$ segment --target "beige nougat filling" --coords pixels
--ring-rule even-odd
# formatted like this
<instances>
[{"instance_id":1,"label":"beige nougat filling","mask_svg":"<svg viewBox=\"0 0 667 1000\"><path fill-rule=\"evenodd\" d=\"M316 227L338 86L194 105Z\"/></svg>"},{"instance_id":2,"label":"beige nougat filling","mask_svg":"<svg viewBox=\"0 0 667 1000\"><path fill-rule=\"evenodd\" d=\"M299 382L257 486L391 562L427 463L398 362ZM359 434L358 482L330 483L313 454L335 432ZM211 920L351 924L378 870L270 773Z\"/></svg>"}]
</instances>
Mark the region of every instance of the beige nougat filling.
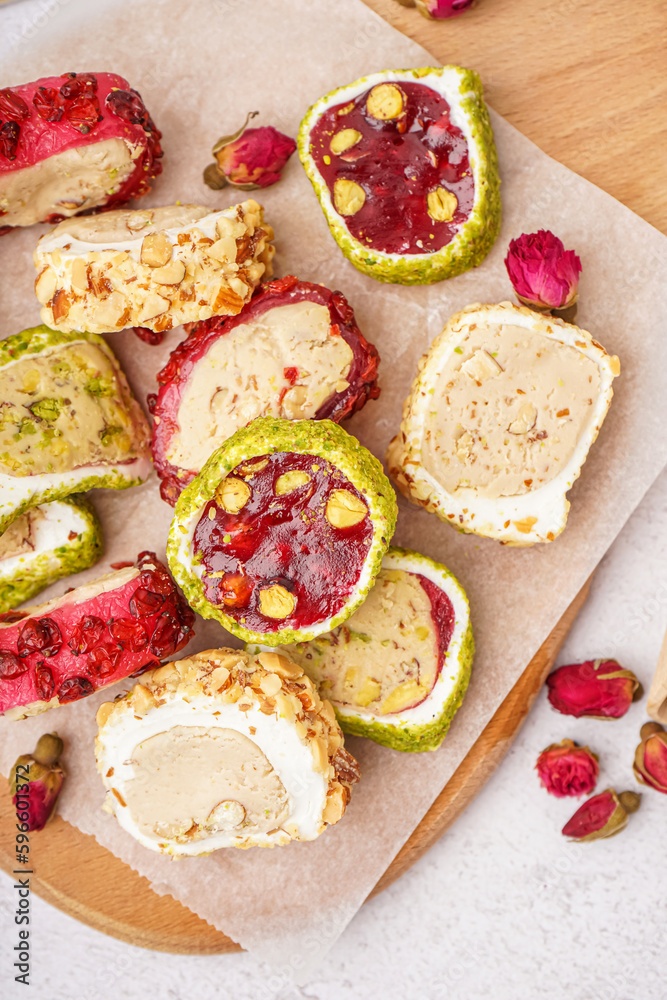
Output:
<instances>
[{"instance_id":1,"label":"beige nougat filling","mask_svg":"<svg viewBox=\"0 0 667 1000\"><path fill-rule=\"evenodd\" d=\"M20 359L0 369L0 472L17 476L66 472L84 465L124 461L136 457L132 419L123 404L123 393L109 357L95 344L83 341L59 346Z\"/></svg>"},{"instance_id":2,"label":"beige nougat filling","mask_svg":"<svg viewBox=\"0 0 667 1000\"><path fill-rule=\"evenodd\" d=\"M35 536L38 523L44 519L44 514L38 507L28 511L14 520L0 537L0 561L31 552L35 550Z\"/></svg>"},{"instance_id":3,"label":"beige nougat filling","mask_svg":"<svg viewBox=\"0 0 667 1000\"><path fill-rule=\"evenodd\" d=\"M175 465L191 469L200 469L213 451L236 430L257 417L268 415L292 419L310 418L332 396L348 387L347 377L353 357L352 350L342 337L330 335L331 320L328 308L320 304L304 301L273 308L219 338L196 366L182 397L178 413L179 432L174 435L167 458ZM285 369L298 369L296 382L285 377Z\"/></svg>"},{"instance_id":4,"label":"beige nougat filling","mask_svg":"<svg viewBox=\"0 0 667 1000\"><path fill-rule=\"evenodd\" d=\"M119 190L135 168L135 160L142 150L142 146L130 144L120 138L111 138L98 143L59 152L29 167L0 174L0 209L3 213L1 220L2 225L17 226L28 226L39 222L51 215L69 216L106 203L109 195Z\"/></svg>"},{"instance_id":5,"label":"beige nougat filling","mask_svg":"<svg viewBox=\"0 0 667 1000\"><path fill-rule=\"evenodd\" d=\"M382 569L364 604L341 626L311 641L285 647L288 654L319 685L321 695L336 703L361 707L378 715L400 711L420 701L430 692L436 679L438 664L438 638L434 627L430 600L416 575L402 570Z\"/></svg>"},{"instance_id":6,"label":"beige nougat filling","mask_svg":"<svg viewBox=\"0 0 667 1000\"><path fill-rule=\"evenodd\" d=\"M440 375L426 423L422 455L424 468L451 494L460 488L472 488L489 499L526 493L547 484L566 466L589 418L600 388L598 365L575 348L515 325L479 326L472 329L464 344L453 353Z\"/></svg>"},{"instance_id":7,"label":"beige nougat filling","mask_svg":"<svg viewBox=\"0 0 667 1000\"><path fill-rule=\"evenodd\" d=\"M264 754L251 739L231 729L177 726L149 738L135 748L132 757L134 776L125 786L124 793L127 805L139 829L145 834L176 838L196 834L192 827L199 827L203 835L219 829L238 831L244 835L277 829L287 819L289 807L286 789Z\"/></svg>"}]
</instances>

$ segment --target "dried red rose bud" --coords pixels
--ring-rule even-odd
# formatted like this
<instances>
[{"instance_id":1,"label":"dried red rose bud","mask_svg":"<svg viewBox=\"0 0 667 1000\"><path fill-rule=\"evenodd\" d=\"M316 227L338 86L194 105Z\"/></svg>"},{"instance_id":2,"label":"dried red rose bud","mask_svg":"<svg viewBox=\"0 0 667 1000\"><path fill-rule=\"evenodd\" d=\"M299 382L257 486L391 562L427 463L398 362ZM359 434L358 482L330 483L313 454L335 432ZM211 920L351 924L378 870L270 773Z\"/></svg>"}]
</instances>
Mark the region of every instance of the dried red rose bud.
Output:
<instances>
[{"instance_id":1,"label":"dried red rose bud","mask_svg":"<svg viewBox=\"0 0 667 1000\"><path fill-rule=\"evenodd\" d=\"M27 824L27 830L31 832L43 829L53 815L65 774L58 761L63 751L63 741L55 734L44 734L39 740L33 753L19 756L10 773L9 785L19 824Z\"/></svg>"},{"instance_id":2,"label":"dried red rose bud","mask_svg":"<svg viewBox=\"0 0 667 1000\"><path fill-rule=\"evenodd\" d=\"M639 808L641 796L633 792L626 791L617 795L614 789L610 788L584 802L562 829L562 834L576 841L583 842L607 838L619 833L627 824L628 816Z\"/></svg>"},{"instance_id":3,"label":"dried red rose bud","mask_svg":"<svg viewBox=\"0 0 667 1000\"><path fill-rule=\"evenodd\" d=\"M511 241L505 264L516 295L523 304L539 310L560 310L568 308L576 302L581 264L579 257L571 250L566 251L561 240L548 230L541 230L532 234L523 234L517 239Z\"/></svg>"},{"instance_id":4,"label":"dried red rose bud","mask_svg":"<svg viewBox=\"0 0 667 1000\"><path fill-rule=\"evenodd\" d=\"M244 191L267 187L277 182L285 165L297 147L295 141L271 126L247 129L248 121L259 113L251 111L242 127L235 133L221 137L211 150L217 162L208 166L204 172L204 181L210 188L217 189L229 184Z\"/></svg>"},{"instance_id":5,"label":"dried red rose bud","mask_svg":"<svg viewBox=\"0 0 667 1000\"><path fill-rule=\"evenodd\" d=\"M542 786L551 794L557 797L580 796L592 792L596 784L599 774L598 757L587 747L579 746L571 740L565 739L560 743L551 745L541 752L536 763L536 767Z\"/></svg>"},{"instance_id":6,"label":"dried red rose bud","mask_svg":"<svg viewBox=\"0 0 667 1000\"><path fill-rule=\"evenodd\" d=\"M414 4L422 15L429 19L445 19L454 17L462 13L473 5L474 0L415 0Z\"/></svg>"},{"instance_id":7,"label":"dried red rose bud","mask_svg":"<svg viewBox=\"0 0 667 1000\"><path fill-rule=\"evenodd\" d=\"M636 749L633 770L638 781L655 789L667 795L667 733L659 723L650 722L641 727L640 734L641 742Z\"/></svg>"},{"instance_id":8,"label":"dried red rose bud","mask_svg":"<svg viewBox=\"0 0 667 1000\"><path fill-rule=\"evenodd\" d=\"M616 660L597 659L580 663L561 666L551 673L547 679L549 701L556 710L566 715L604 719L620 718L626 713L632 702L641 698L643 691L634 673L621 667Z\"/></svg>"}]
</instances>

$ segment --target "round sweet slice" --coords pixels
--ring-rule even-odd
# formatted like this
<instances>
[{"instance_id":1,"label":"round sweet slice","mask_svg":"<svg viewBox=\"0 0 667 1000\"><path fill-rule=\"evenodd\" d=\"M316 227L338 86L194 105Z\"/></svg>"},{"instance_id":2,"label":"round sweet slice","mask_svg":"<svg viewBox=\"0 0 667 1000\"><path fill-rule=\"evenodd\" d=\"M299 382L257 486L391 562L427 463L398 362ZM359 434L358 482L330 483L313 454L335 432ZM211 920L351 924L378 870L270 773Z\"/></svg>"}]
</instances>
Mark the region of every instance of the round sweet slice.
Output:
<instances>
[{"instance_id":1,"label":"round sweet slice","mask_svg":"<svg viewBox=\"0 0 667 1000\"><path fill-rule=\"evenodd\" d=\"M434 750L441 744L468 687L474 647L468 600L462 586L445 566L415 552L391 546L383 560L382 567L364 604L342 625L310 641L284 647L281 652L299 664L318 686L321 696L331 700L344 732L369 738L393 749L412 752Z\"/></svg>"},{"instance_id":2,"label":"round sweet slice","mask_svg":"<svg viewBox=\"0 0 667 1000\"><path fill-rule=\"evenodd\" d=\"M131 836L151 850L175 856L206 854L224 847L280 846L294 840L311 841L342 817L360 772L356 760L344 749L343 738L330 703L320 699L313 684L293 662L270 651L254 657L235 649L212 649L148 672L124 697L97 709L96 763L108 792L105 807Z\"/></svg>"},{"instance_id":3,"label":"round sweet slice","mask_svg":"<svg viewBox=\"0 0 667 1000\"><path fill-rule=\"evenodd\" d=\"M316 192L331 232L347 258L361 271L381 281L409 284L429 283L451 277L481 263L499 234L501 210L496 149L480 80L475 72L456 66L387 71L365 77L324 96L310 108L301 124L298 140L299 155Z\"/></svg>"},{"instance_id":4,"label":"round sweet slice","mask_svg":"<svg viewBox=\"0 0 667 1000\"><path fill-rule=\"evenodd\" d=\"M100 558L103 548L102 528L92 504L82 496L76 495L30 509L14 521L0 537L0 614L17 607L63 577L79 572L90 567Z\"/></svg>"},{"instance_id":5,"label":"round sweet slice","mask_svg":"<svg viewBox=\"0 0 667 1000\"><path fill-rule=\"evenodd\" d=\"M349 618L368 593L394 529L397 512L395 495L377 459L332 421L292 421L265 417L236 432L212 457L178 499L166 549L169 565L192 607L205 618L214 618L241 639L272 645L312 638Z\"/></svg>"},{"instance_id":6,"label":"round sweet slice","mask_svg":"<svg viewBox=\"0 0 667 1000\"><path fill-rule=\"evenodd\" d=\"M618 358L610 355L583 329L508 303L471 306L452 317L420 361L418 373L404 407L400 433L392 441L387 452L387 465L401 492L459 530L487 536L515 546L551 541L564 529L570 504L565 495L578 477L589 450L597 436L613 396L612 381L621 372Z\"/></svg>"},{"instance_id":7,"label":"round sweet slice","mask_svg":"<svg viewBox=\"0 0 667 1000\"><path fill-rule=\"evenodd\" d=\"M263 222L263 208L252 199L218 212L202 206L180 204L136 211L120 210L96 216L66 220L40 239L32 257L38 273L35 283L36 296L42 305L41 318L48 326L62 331L85 330L95 333L114 332L129 327L142 326L158 332L215 315L236 315L250 298L261 278L270 276L273 230Z\"/></svg>"},{"instance_id":8,"label":"round sweet slice","mask_svg":"<svg viewBox=\"0 0 667 1000\"><path fill-rule=\"evenodd\" d=\"M188 338L176 347L157 379L161 386L154 408L153 455L163 498L174 505L181 490L195 477L211 454L232 433L256 417L269 415L291 419L308 418L342 420L379 395L376 377L379 358L376 349L367 342L356 325L352 309L342 294L290 276L265 284L236 317L215 317L190 326Z\"/></svg>"},{"instance_id":9,"label":"round sweet slice","mask_svg":"<svg viewBox=\"0 0 667 1000\"><path fill-rule=\"evenodd\" d=\"M0 341L0 532L4 531L12 520L32 507L97 487L122 489L143 483L150 473L150 431L141 407L133 395L115 356L102 337L82 332L61 333L40 325Z\"/></svg>"},{"instance_id":10,"label":"round sweet slice","mask_svg":"<svg viewBox=\"0 0 667 1000\"><path fill-rule=\"evenodd\" d=\"M0 713L15 719L21 719L85 697L140 670L158 665L162 659L183 648L192 637L194 615L175 586L165 566L150 552L142 552L137 561L68 592L44 604L0 615Z\"/></svg>"}]
</instances>

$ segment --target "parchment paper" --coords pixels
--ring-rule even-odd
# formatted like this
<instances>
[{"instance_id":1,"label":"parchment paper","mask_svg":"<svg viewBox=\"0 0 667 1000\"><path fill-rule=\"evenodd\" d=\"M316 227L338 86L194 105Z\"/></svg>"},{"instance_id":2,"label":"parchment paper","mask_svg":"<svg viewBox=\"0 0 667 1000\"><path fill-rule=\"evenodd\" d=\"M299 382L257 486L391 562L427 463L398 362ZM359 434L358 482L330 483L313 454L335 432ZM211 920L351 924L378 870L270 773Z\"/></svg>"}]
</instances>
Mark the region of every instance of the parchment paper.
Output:
<instances>
[{"instance_id":1,"label":"parchment paper","mask_svg":"<svg viewBox=\"0 0 667 1000\"><path fill-rule=\"evenodd\" d=\"M169 893L254 953L301 980L335 940L430 805L604 553L667 459L665 295L667 240L625 208L545 155L498 116L493 117L503 180L504 226L496 246L481 268L450 281L417 289L379 284L359 274L339 253L297 158L291 160L280 183L259 196L277 235L276 274L292 273L343 290L355 308L360 328L380 349L382 395L346 426L380 457L395 430L420 355L453 312L473 302L499 302L512 294L502 261L510 238L544 227L554 230L583 260L578 321L622 360L609 417L573 491L569 526L555 543L518 551L455 531L402 499L396 541L444 561L464 583L471 600L477 650L469 693L440 752L405 755L353 738L347 744L361 762L363 775L344 820L315 842L269 851L222 851L206 859L169 860L139 846L99 809L104 795L93 761L94 713L104 694L25 722L0 721L0 767L6 775L17 754L29 750L41 732L57 729L65 739L67 777L59 812L149 879L159 893ZM261 110L261 121L293 135L307 106L331 88L386 67L430 65L433 59L355 0L232 0L213 2L70 0L43 17L44 24L8 40L13 52L3 59L1 86L69 70L115 70L139 89L164 135L165 171L146 204L167 204L178 199L222 207L237 201L231 191L210 192L200 180L213 141L239 127L248 110ZM107 554L99 566L52 589L54 595L149 547L163 555L171 509L160 501L155 480L123 494L100 491L93 497L106 526ZM39 321L30 255L42 226L0 240L1 335L8 335ZM148 347L129 332L110 337L140 398L155 388L153 376L183 332L173 331L160 349ZM217 624L201 622L193 650L231 641ZM33 856L39 865L39 839L35 836Z\"/></svg>"}]
</instances>

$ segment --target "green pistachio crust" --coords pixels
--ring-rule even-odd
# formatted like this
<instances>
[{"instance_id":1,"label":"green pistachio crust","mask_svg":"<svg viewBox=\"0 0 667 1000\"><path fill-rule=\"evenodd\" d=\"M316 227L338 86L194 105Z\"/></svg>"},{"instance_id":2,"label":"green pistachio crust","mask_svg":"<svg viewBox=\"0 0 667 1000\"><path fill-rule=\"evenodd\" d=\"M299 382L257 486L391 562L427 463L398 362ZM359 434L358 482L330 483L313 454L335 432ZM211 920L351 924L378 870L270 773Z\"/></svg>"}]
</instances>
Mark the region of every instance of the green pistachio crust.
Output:
<instances>
[{"instance_id":1,"label":"green pistachio crust","mask_svg":"<svg viewBox=\"0 0 667 1000\"><path fill-rule=\"evenodd\" d=\"M86 528L71 541L41 554L27 566L18 570L10 577L3 577L1 573L2 564L0 561L0 613L13 609L24 603L61 578L83 571L96 563L103 553L103 536L101 523L91 503L84 496L72 495L60 501L74 507L86 523Z\"/></svg>"},{"instance_id":2,"label":"green pistachio crust","mask_svg":"<svg viewBox=\"0 0 667 1000\"><path fill-rule=\"evenodd\" d=\"M135 431L134 445L135 459L144 459L149 463L150 430L142 409L132 393L122 370L112 350L101 336L85 332L59 332L42 325L23 331L0 341L0 368L27 355L35 355L53 347L84 341L98 345L111 360L115 369L122 400L132 419ZM74 493L84 493L95 488L126 489L143 483L148 476L143 474L130 474L117 462L115 468L100 466L100 472L92 472L83 479L73 480L70 473L63 473L61 483L49 485L42 489L35 486L35 491L16 502L0 487L0 535L4 532L11 522L31 508L41 504L64 499ZM37 483L40 477L21 476L15 477L17 485L29 483L33 477Z\"/></svg>"},{"instance_id":3,"label":"green pistachio crust","mask_svg":"<svg viewBox=\"0 0 667 1000\"><path fill-rule=\"evenodd\" d=\"M461 67L447 66L439 68L427 68L388 71L358 80L331 92L312 105L301 123L297 143L300 158L319 200L331 232L343 253L359 270L379 281L406 284L426 284L453 277L481 263L492 247L500 231L501 219L500 184L496 149L490 120L484 101L481 80L476 72ZM416 80L430 76L436 77L454 71L460 80L458 90L445 93L449 104L458 106L469 122L471 132L469 145L478 158L475 173L475 200L470 216L452 241L435 253L425 254L387 255L365 246L352 236L343 219L336 211L331 202L328 188L320 173L310 152L310 133L320 116L332 105L344 102L351 91L368 81L370 87L381 80Z\"/></svg>"},{"instance_id":4,"label":"green pistachio crust","mask_svg":"<svg viewBox=\"0 0 667 1000\"><path fill-rule=\"evenodd\" d=\"M372 586L395 527L397 512L396 497L379 461L352 436L330 420L307 420L293 421L263 416L234 433L209 459L199 474L181 494L177 502L167 545L167 558L171 571L191 607L203 617L215 619L233 634L247 641L273 646L310 639L344 622L362 602ZM321 624L297 630L287 628L273 633L258 633L247 629L206 599L202 583L190 567L192 561L191 538L202 508L213 496L220 482L238 465L251 458L276 452L306 453L325 459L342 472L366 499L374 529L373 539L357 586L346 604L337 615Z\"/></svg>"}]
</instances>

